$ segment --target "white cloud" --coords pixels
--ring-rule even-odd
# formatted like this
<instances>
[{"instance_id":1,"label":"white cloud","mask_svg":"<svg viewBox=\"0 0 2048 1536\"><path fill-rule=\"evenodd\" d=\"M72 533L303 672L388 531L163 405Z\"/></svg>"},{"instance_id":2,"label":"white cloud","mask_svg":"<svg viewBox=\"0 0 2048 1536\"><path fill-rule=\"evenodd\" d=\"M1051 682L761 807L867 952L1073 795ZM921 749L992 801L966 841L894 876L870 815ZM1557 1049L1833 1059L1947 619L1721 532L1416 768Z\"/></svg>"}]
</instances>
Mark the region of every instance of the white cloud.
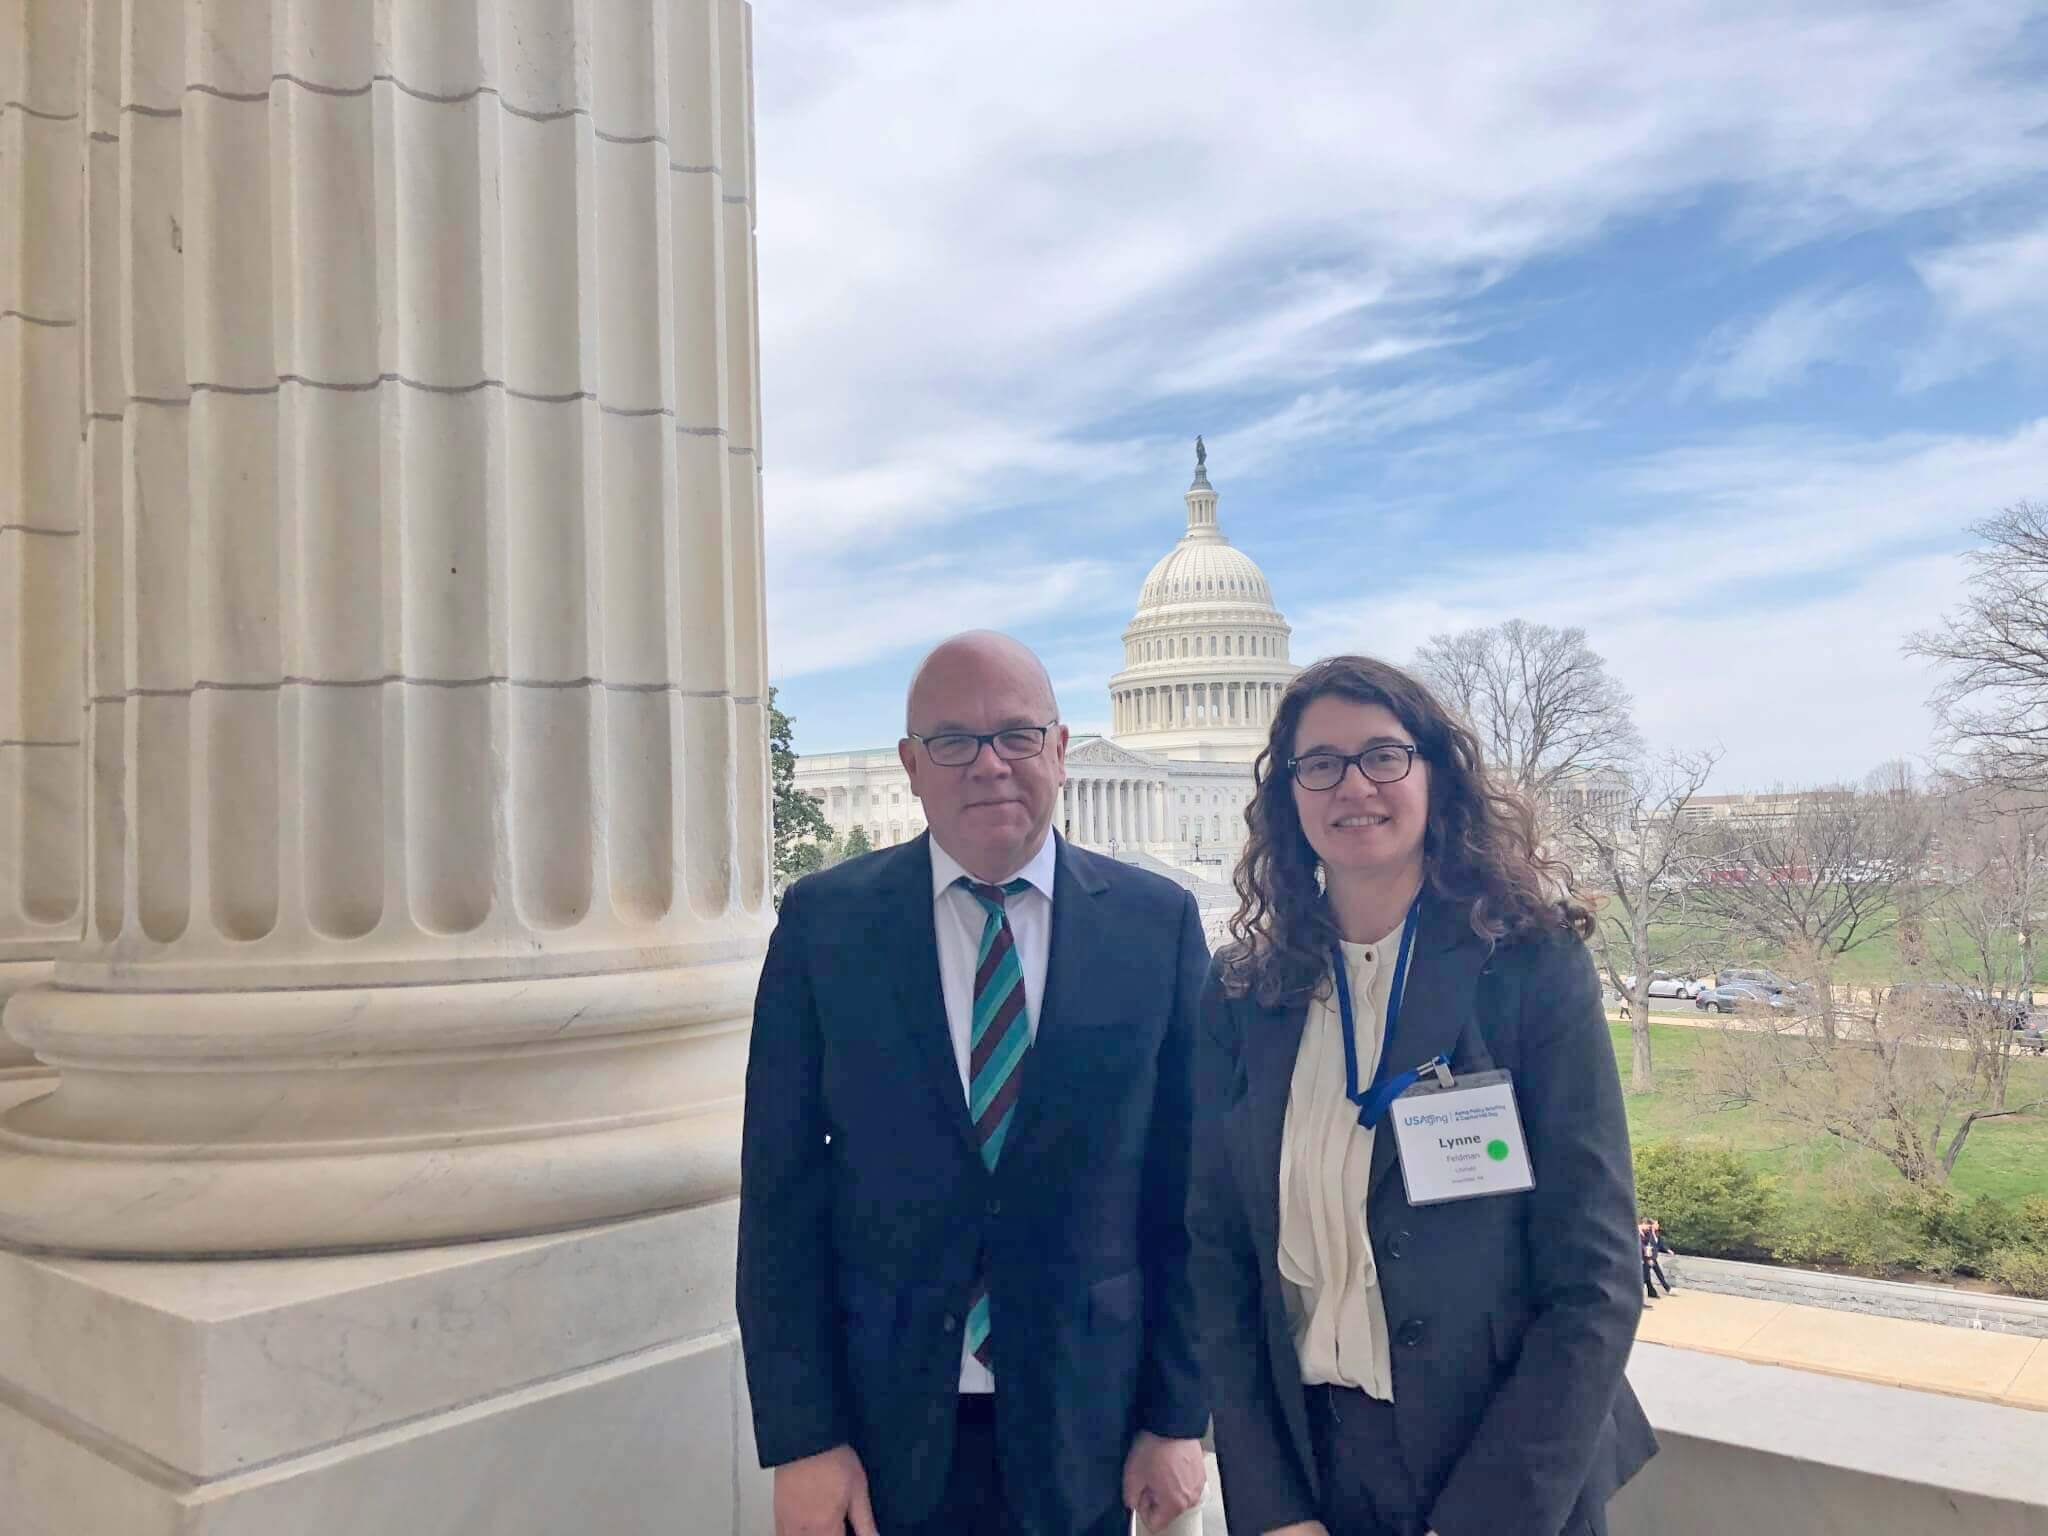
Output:
<instances>
[{"instance_id":1,"label":"white cloud","mask_svg":"<svg viewBox=\"0 0 2048 1536\"><path fill-rule=\"evenodd\" d=\"M1000 498L1010 460L965 456L935 481L922 468L948 434L977 440L994 427L1036 444L1088 440L1105 416L1200 388L1304 384L1460 331L1454 301L1533 260L1571 250L1622 219L1730 190L1752 240L1769 246L1956 202L2048 166L2031 86L2000 67L2026 15L2008 3L1870 6L1698 0L1671 5L1361 7L1352 0L917 1L847 7L842 0L780 0L757 13L766 389L778 473L770 538L809 536L814 484L865 474L873 506L914 499L920 527Z\"/></svg>"},{"instance_id":2,"label":"white cloud","mask_svg":"<svg viewBox=\"0 0 2048 1536\"><path fill-rule=\"evenodd\" d=\"M1727 750L1719 781L1734 787L1855 777L1885 758L1925 751L1931 738L1926 669L1901 657L1902 642L1958 600L1962 572L1956 556L1971 521L2048 483L2048 417L2005 437L1841 442L1779 433L1652 457L1619 472L1620 488L1640 500L1642 519L1626 531L1601 530L1542 551L1519 550L1477 555L1367 596L1306 611L1296 617L1296 659L1358 647L1403 661L1432 633L1518 617L1580 626L1634 693L1641 723L1654 745L1718 744Z\"/></svg>"},{"instance_id":3,"label":"white cloud","mask_svg":"<svg viewBox=\"0 0 2048 1536\"><path fill-rule=\"evenodd\" d=\"M783 585L775 614L774 664L777 681L850 667L927 646L969 626L1012 630L1080 604L1098 604L1121 595L1103 563L1081 560L1036 559L1014 548L982 551L986 558L933 557L888 564L863 564L857 571L804 574Z\"/></svg>"},{"instance_id":4,"label":"white cloud","mask_svg":"<svg viewBox=\"0 0 2048 1536\"><path fill-rule=\"evenodd\" d=\"M1816 290L1794 294L1748 325L1723 329L1709 340L1698 363L1680 379L1677 391L1681 398L1702 387L1726 399L1759 399L1797 382L1815 365L1843 358L1856 334L1878 317L1882 303L1871 288L1861 287L1839 292Z\"/></svg>"},{"instance_id":5,"label":"white cloud","mask_svg":"<svg viewBox=\"0 0 2048 1536\"><path fill-rule=\"evenodd\" d=\"M1576 255L1623 225L1709 206L1725 212L1726 243L1698 262L1751 269L1763 254L2037 188L2048 159L2036 83L2010 65L2039 0L1846 0L1376 6L1331 0L768 0L755 11L772 662L778 678L848 668L921 645L966 620L1032 627L1074 655L1050 658L1056 674L1100 692L1103 639L1129 610L1135 562L1104 563L1105 529L1147 518L1140 559L1158 552L1194 430L1208 429L1225 495L1261 476L1284 495L1293 469L1365 444L1421 520L1476 485L1512 489L1538 439L1581 429L1646 385L1613 375L1571 377L1514 342L1518 312L1492 300L1505 279ZM1743 438L1639 463L1623 485L1644 507L1636 532L1574 535L1533 518L1513 531L1527 546L1403 589L1383 612L1437 625L1519 612L1615 627L1646 658L1666 633L1727 647L1732 677L1772 677L1692 599L1741 607L1747 568L1817 583L1779 622L1789 635L1838 590L1900 598L1882 579L2000 500L2022 464L2040 494L2038 428L2008 440ZM1694 384L1732 398L1766 395L1886 321L1866 291L1821 285L1719 342ZM2024 302L2022 275L1989 248L1928 256L1921 274L1974 348ZM1827 689L1801 673L1790 694L1827 704ZM1855 658L1898 668L1889 638ZM1361 613L1348 633L1387 632Z\"/></svg>"},{"instance_id":6,"label":"white cloud","mask_svg":"<svg viewBox=\"0 0 2048 1536\"><path fill-rule=\"evenodd\" d=\"M1920 354L1908 374L1908 386L1928 386L1967 373L2009 352L2048 352L2048 220L2026 230L1952 245L1916 259L1915 268L1938 308L1939 330L1934 343Z\"/></svg>"}]
</instances>

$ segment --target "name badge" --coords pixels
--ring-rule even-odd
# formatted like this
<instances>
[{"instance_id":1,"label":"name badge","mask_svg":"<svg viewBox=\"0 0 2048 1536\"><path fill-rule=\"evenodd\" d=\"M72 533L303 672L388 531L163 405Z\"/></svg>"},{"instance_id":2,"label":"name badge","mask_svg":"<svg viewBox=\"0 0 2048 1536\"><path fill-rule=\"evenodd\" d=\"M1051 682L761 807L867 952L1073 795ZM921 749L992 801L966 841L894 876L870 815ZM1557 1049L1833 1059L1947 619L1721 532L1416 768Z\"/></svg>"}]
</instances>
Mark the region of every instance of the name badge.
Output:
<instances>
[{"instance_id":1,"label":"name badge","mask_svg":"<svg viewBox=\"0 0 2048 1536\"><path fill-rule=\"evenodd\" d=\"M1396 1098L1390 1111L1408 1203L1417 1206L1481 1196L1524 1192L1534 1188L1533 1175L1510 1074L1502 1070L1461 1076L1448 1086L1426 1079Z\"/></svg>"}]
</instances>

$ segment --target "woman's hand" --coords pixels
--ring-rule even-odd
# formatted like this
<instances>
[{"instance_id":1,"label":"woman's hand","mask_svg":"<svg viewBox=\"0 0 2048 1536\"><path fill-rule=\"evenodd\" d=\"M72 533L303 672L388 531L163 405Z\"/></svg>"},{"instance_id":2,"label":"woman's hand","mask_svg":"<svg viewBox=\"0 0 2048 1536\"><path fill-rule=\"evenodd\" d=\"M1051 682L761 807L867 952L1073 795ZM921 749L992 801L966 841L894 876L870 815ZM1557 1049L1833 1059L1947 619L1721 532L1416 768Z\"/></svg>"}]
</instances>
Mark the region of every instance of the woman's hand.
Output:
<instances>
[{"instance_id":1,"label":"woman's hand","mask_svg":"<svg viewBox=\"0 0 2048 1536\"><path fill-rule=\"evenodd\" d=\"M1329 1536L1329 1532L1321 1521L1313 1521L1300 1522L1267 1531L1263 1536Z\"/></svg>"}]
</instances>

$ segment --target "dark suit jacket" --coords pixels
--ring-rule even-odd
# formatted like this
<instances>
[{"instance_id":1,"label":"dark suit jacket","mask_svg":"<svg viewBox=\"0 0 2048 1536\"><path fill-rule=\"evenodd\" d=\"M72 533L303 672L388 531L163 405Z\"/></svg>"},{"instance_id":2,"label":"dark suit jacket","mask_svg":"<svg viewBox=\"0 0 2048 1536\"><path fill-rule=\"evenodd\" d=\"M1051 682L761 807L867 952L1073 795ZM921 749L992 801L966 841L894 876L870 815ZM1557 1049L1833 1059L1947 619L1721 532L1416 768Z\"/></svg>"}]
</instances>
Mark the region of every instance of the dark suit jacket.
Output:
<instances>
[{"instance_id":1,"label":"dark suit jacket","mask_svg":"<svg viewBox=\"0 0 2048 1536\"><path fill-rule=\"evenodd\" d=\"M1427 900L1389 1056L1400 1068L1449 1052L1454 1071L1511 1070L1536 1178L1533 1192L1410 1207L1388 1128L1375 1135L1367 1216L1388 1323L1396 1433L1439 1536L1542 1536L1603 1529L1605 1500L1655 1452L1654 1438L1623 1376L1643 1298L1628 1238L1635 1220L1627 1127L1595 969L1582 943L1565 932L1488 948L1458 910ZM1198 1130L1191 1221L1203 1359L1214 1409L1221 1477L1231 1530L1254 1533L1317 1516L1318 1482L1298 1364L1277 1271L1278 1175L1285 1110L1307 1007L1273 1010L1226 996L1212 971L1197 1048Z\"/></svg>"},{"instance_id":2,"label":"dark suit jacket","mask_svg":"<svg viewBox=\"0 0 2048 1536\"><path fill-rule=\"evenodd\" d=\"M924 837L805 878L786 895L759 984L747 1081L739 1239L738 1310L761 1463L770 1467L849 1442L864 1460L881 1529L927 1517L942 1495L951 1458L963 1325L981 1256L987 1253L999 1437L1006 1494L1031 1536L1064 1536L1119 1504L1123 1460L1138 1429L1180 1439L1202 1435L1208 1416L1195 1358L1185 1210L1192 1127L1192 1045L1207 953L1192 897L1169 881L1059 843L1044 998L1012 1128L993 1174L981 1162L952 1051L939 976L928 841Z\"/></svg>"}]
</instances>

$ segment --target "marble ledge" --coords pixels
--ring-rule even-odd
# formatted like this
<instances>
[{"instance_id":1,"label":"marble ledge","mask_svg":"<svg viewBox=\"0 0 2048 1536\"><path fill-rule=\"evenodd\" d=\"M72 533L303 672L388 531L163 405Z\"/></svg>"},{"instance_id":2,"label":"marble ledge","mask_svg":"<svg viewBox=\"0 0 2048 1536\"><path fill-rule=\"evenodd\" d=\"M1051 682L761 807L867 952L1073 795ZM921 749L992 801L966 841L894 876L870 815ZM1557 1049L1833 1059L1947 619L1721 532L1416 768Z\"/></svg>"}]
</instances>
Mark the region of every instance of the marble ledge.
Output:
<instances>
[{"instance_id":1,"label":"marble ledge","mask_svg":"<svg viewBox=\"0 0 2048 1536\"><path fill-rule=\"evenodd\" d=\"M600 1530L612 1536L772 1536L769 1478L757 1468L736 1339L726 1332L568 1376L535 1380L522 1389L229 1477L195 1482L121 1447L98 1444L25 1410L0 1387L0 1486L8 1489L7 1536L347 1536L399 1530L411 1536L558 1536L563 1531Z\"/></svg>"},{"instance_id":2,"label":"marble ledge","mask_svg":"<svg viewBox=\"0 0 2048 1536\"><path fill-rule=\"evenodd\" d=\"M738 1204L724 1203L547 1236L357 1256L228 1261L123 1262L0 1254L0 1385L40 1420L73 1427L72 1438L105 1439L202 1484L383 1433L413 1421L471 1409L572 1374L632 1369L633 1362L714 1345L733 1326L732 1269Z\"/></svg>"}]
</instances>

